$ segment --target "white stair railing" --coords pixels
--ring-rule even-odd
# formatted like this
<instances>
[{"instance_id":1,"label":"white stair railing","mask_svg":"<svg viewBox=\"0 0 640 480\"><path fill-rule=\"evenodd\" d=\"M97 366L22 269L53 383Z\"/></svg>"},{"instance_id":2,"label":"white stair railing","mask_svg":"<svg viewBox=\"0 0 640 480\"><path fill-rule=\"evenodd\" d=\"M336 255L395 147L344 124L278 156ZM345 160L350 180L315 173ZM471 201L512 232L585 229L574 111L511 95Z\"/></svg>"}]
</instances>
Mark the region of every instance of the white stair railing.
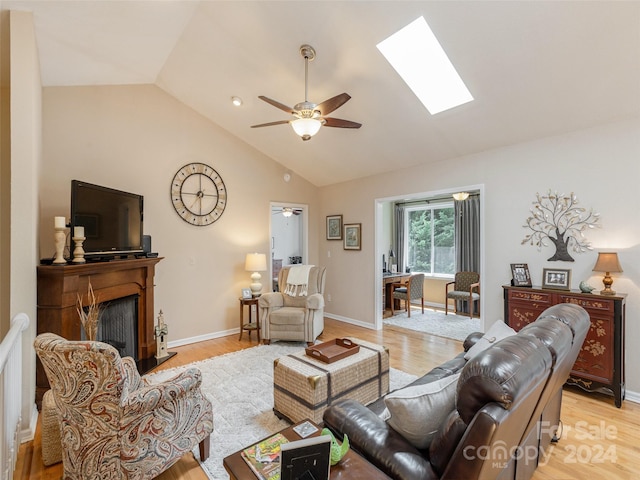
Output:
<instances>
[{"instance_id":1,"label":"white stair railing","mask_svg":"<svg viewBox=\"0 0 640 480\"><path fill-rule=\"evenodd\" d=\"M22 365L22 332L29 326L29 317L24 313L19 313L12 318L9 332L0 345L0 402L2 406L0 414L0 431L2 435L2 446L0 450L0 478L5 479L13 478L19 446L19 436L21 420Z\"/></svg>"}]
</instances>

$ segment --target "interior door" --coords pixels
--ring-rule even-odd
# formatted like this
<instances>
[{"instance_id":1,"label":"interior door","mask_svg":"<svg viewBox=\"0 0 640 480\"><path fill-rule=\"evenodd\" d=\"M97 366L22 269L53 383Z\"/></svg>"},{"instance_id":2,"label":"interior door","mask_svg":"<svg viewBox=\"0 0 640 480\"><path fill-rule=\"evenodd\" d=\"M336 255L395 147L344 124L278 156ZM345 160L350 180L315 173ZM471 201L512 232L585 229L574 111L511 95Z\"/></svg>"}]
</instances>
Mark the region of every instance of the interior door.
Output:
<instances>
[{"instance_id":1,"label":"interior door","mask_svg":"<svg viewBox=\"0 0 640 480\"><path fill-rule=\"evenodd\" d=\"M271 238L271 263L269 267L271 282L271 291L278 291L277 278L280 269L284 266L295 264L306 264L308 260L308 205L276 202L272 202L270 210L271 214L270 226Z\"/></svg>"}]
</instances>

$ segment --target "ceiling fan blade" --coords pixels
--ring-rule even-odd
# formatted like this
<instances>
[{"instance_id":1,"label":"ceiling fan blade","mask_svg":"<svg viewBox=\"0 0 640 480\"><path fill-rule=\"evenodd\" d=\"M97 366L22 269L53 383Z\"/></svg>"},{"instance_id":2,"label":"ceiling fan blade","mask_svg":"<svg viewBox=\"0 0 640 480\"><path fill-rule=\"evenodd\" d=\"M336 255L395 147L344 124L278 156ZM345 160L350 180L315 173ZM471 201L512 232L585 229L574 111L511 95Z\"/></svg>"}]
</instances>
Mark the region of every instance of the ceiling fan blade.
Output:
<instances>
[{"instance_id":1,"label":"ceiling fan blade","mask_svg":"<svg viewBox=\"0 0 640 480\"><path fill-rule=\"evenodd\" d=\"M295 112L292 108L285 105L277 101L276 101L264 96L259 96L258 98L286 112L291 114L295 114Z\"/></svg>"},{"instance_id":2,"label":"ceiling fan blade","mask_svg":"<svg viewBox=\"0 0 640 480\"><path fill-rule=\"evenodd\" d=\"M347 120L340 119L328 117L324 117L324 122L325 120L324 126L328 127L351 128L361 128L362 124L355 122Z\"/></svg>"},{"instance_id":3,"label":"ceiling fan blade","mask_svg":"<svg viewBox=\"0 0 640 480\"><path fill-rule=\"evenodd\" d=\"M322 116L327 115L335 110L341 106L348 101L351 97L346 93L342 93L323 102L315 108L320 111Z\"/></svg>"},{"instance_id":4,"label":"ceiling fan blade","mask_svg":"<svg viewBox=\"0 0 640 480\"><path fill-rule=\"evenodd\" d=\"M281 120L283 121L278 121L261 124L251 126L251 128L256 128L270 126L284 124L286 124L290 122L287 120Z\"/></svg>"}]
</instances>

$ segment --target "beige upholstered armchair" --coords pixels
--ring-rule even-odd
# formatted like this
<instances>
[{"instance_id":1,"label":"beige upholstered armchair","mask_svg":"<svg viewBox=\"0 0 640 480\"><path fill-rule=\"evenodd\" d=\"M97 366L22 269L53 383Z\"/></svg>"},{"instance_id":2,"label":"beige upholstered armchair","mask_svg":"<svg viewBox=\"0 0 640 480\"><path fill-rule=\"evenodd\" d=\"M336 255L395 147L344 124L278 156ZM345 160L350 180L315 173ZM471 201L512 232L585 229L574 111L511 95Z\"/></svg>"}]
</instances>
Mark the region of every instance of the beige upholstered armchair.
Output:
<instances>
[{"instance_id":1,"label":"beige upholstered armchair","mask_svg":"<svg viewBox=\"0 0 640 480\"><path fill-rule=\"evenodd\" d=\"M107 343L87 341L69 341L50 332L36 336L35 348L44 368L51 387L60 422L63 447L64 479L151 479L163 472L199 444L201 459L206 459L209 452L209 436L213 429L212 405L200 391L201 373L197 368L190 368L162 383L152 384L138 374L134 360L129 357L121 358L116 349Z\"/></svg>"},{"instance_id":2,"label":"beige upholstered armchair","mask_svg":"<svg viewBox=\"0 0 640 480\"><path fill-rule=\"evenodd\" d=\"M266 345L272 340L305 341L309 345L313 344L324 328L324 307L325 267L303 265L283 266L278 277L278 284L281 291L266 293L260 296L258 302L263 341Z\"/></svg>"},{"instance_id":3,"label":"beige upholstered armchair","mask_svg":"<svg viewBox=\"0 0 640 480\"><path fill-rule=\"evenodd\" d=\"M454 281L446 283L445 288L446 297L445 300L445 314L448 314L448 309L449 299L455 300L455 307L456 315L458 312L457 306L459 301L466 301L468 304L470 318L473 318L474 302L478 301L478 314L480 310L480 294L479 273L475 272L463 271L455 273ZM453 284L453 290L449 289Z\"/></svg>"},{"instance_id":4,"label":"beige upholstered armchair","mask_svg":"<svg viewBox=\"0 0 640 480\"><path fill-rule=\"evenodd\" d=\"M414 274L409 277L405 283L394 283L391 288L392 292L391 307L392 315L395 315L394 308L395 300L404 300L407 312L407 316L410 317L411 313L411 300L420 300L421 302L422 313L424 314L424 274Z\"/></svg>"}]
</instances>

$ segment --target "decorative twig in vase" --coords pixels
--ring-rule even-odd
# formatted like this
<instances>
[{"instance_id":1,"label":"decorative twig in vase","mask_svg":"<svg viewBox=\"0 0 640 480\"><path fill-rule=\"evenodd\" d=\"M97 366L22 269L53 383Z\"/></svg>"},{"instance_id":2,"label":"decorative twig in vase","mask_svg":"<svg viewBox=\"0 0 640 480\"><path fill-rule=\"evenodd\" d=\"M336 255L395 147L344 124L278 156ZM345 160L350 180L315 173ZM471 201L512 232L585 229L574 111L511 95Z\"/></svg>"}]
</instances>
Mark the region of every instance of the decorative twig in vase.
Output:
<instances>
[{"instance_id":1,"label":"decorative twig in vase","mask_svg":"<svg viewBox=\"0 0 640 480\"><path fill-rule=\"evenodd\" d=\"M94 292L90 281L89 280L87 297L88 303L86 310L83 306L81 294L77 294L77 311L80 318L83 329L88 340L95 341L97 337L99 318L101 310L101 304L97 302L97 298Z\"/></svg>"}]
</instances>

